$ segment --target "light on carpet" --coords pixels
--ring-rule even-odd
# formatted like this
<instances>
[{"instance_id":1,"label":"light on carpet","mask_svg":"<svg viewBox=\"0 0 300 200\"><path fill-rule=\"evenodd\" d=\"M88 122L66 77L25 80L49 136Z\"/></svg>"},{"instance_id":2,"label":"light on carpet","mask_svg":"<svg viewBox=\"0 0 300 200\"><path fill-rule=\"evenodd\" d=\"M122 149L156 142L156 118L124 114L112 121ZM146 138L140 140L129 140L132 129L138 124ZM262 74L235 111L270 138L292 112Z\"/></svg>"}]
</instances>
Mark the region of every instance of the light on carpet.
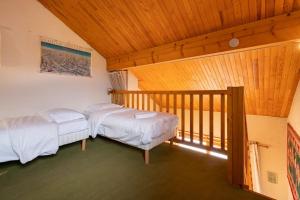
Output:
<instances>
[{"instance_id":1,"label":"light on carpet","mask_svg":"<svg viewBox=\"0 0 300 200\"><path fill-rule=\"evenodd\" d=\"M173 142L174 145L187 149L198 152L205 154L209 154L209 155L223 159L226 159L226 161L228 157L226 156L228 155L221 154L213 151L209 151L201 148L194 147L187 145ZM171 143L168 141L166 141L166 143Z\"/></svg>"}]
</instances>

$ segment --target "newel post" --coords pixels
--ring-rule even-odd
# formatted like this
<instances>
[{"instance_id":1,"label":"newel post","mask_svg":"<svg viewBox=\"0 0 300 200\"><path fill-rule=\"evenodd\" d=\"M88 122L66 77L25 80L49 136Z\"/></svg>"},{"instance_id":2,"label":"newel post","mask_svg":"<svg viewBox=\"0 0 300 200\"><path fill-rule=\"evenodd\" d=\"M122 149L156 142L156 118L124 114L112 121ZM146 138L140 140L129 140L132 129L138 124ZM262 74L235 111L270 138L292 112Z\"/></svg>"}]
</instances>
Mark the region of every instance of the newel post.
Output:
<instances>
[{"instance_id":1,"label":"newel post","mask_svg":"<svg viewBox=\"0 0 300 200\"><path fill-rule=\"evenodd\" d=\"M244 147L245 139L244 130L245 126L244 121L245 116L244 109L244 87L228 87L227 111L227 116L228 124L227 128L228 156L228 176L229 182L233 185L240 187L244 187Z\"/></svg>"}]
</instances>

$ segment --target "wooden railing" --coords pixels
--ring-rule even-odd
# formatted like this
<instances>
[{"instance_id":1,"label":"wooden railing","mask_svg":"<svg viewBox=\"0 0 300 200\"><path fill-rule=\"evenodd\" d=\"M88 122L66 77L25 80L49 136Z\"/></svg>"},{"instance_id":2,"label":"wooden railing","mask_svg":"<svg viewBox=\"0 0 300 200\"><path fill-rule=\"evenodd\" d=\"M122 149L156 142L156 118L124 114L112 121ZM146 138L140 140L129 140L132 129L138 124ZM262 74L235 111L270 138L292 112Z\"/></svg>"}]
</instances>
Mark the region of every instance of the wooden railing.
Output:
<instances>
[{"instance_id":1,"label":"wooden railing","mask_svg":"<svg viewBox=\"0 0 300 200\"><path fill-rule=\"evenodd\" d=\"M112 102L123 105L130 108L135 108L141 110L164 112L171 113L179 117L179 125L177 129L177 134L175 142L186 144L191 146L198 147L228 155L228 178L230 183L243 187L247 184L246 174L248 169L244 164L248 164L246 160L248 157L247 139L246 131L244 104L244 91L243 87L230 87L226 90L206 90L174 91L112 91Z\"/></svg>"},{"instance_id":2,"label":"wooden railing","mask_svg":"<svg viewBox=\"0 0 300 200\"><path fill-rule=\"evenodd\" d=\"M226 101L227 90L212 90L210 91L202 90L196 91L114 91L112 94L112 102L125 105L127 107L143 110L165 112L178 115L180 125L177 130L177 136L174 142L178 142L219 152L226 153L227 149L226 142L226 133L225 129L226 119L225 111L226 107L225 101ZM220 112L220 125L214 125L214 112L217 108ZM208 132L204 132L204 122L209 119ZM220 103L219 109L214 103L218 95ZM214 126L220 127L219 131L214 130ZM204 98L208 100L208 103L204 104ZM208 119L204 118L204 111L206 115Z\"/></svg>"},{"instance_id":3,"label":"wooden railing","mask_svg":"<svg viewBox=\"0 0 300 200\"><path fill-rule=\"evenodd\" d=\"M247 124L246 115L244 118L244 132L245 136L244 143L244 177L244 186L249 190L253 190L252 174L251 170L250 155L249 146L248 133Z\"/></svg>"}]
</instances>

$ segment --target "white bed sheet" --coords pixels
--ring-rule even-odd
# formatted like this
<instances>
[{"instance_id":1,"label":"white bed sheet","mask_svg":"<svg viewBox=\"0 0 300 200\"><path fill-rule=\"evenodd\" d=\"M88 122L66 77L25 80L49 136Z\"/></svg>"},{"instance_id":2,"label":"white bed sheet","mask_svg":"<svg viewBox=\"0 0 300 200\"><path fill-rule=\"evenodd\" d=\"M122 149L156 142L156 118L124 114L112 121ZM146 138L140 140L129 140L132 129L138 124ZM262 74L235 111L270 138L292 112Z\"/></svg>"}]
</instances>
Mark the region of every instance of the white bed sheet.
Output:
<instances>
[{"instance_id":1,"label":"white bed sheet","mask_svg":"<svg viewBox=\"0 0 300 200\"><path fill-rule=\"evenodd\" d=\"M72 121L61 123L58 124L58 133L59 135L63 135L71 133L77 132L88 129L88 121L85 119L77 119Z\"/></svg>"},{"instance_id":2,"label":"white bed sheet","mask_svg":"<svg viewBox=\"0 0 300 200\"><path fill-rule=\"evenodd\" d=\"M27 117L10 118L12 119L1 120L0 124L0 133L2 141L0 147L0 162L3 162L11 160L20 160L22 164L30 161L38 156L45 155L55 154L58 149L58 138L57 125L49 122L40 116L25 116Z\"/></svg>"},{"instance_id":3,"label":"white bed sheet","mask_svg":"<svg viewBox=\"0 0 300 200\"><path fill-rule=\"evenodd\" d=\"M18 156L17 156L12 147L9 135L7 131L4 130L6 130L6 126L4 122L0 120L0 163L3 162L17 160L19 160Z\"/></svg>"},{"instance_id":4,"label":"white bed sheet","mask_svg":"<svg viewBox=\"0 0 300 200\"><path fill-rule=\"evenodd\" d=\"M107 109L92 113L89 117L89 121L91 129L92 136L95 137L96 136L95 131L99 134L113 139L121 139L127 141L135 141L141 144L149 144L155 138L160 136L165 133L170 133L174 131L178 123L178 117L174 115L165 113L157 112L157 115L154 117L139 119L135 119L135 114L140 112L142 112L134 109L122 108L115 108L111 109ZM116 130L114 131L108 131L110 130Z\"/></svg>"}]
</instances>

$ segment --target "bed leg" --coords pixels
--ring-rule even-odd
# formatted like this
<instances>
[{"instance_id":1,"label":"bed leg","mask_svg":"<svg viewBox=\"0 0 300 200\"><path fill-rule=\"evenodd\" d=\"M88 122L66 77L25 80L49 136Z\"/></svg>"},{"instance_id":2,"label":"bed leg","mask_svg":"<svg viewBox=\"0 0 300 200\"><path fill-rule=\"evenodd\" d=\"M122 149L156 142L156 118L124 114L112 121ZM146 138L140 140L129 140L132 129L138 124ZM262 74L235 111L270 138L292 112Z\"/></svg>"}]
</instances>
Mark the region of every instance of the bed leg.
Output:
<instances>
[{"instance_id":1,"label":"bed leg","mask_svg":"<svg viewBox=\"0 0 300 200\"><path fill-rule=\"evenodd\" d=\"M174 135L176 135L169 140L170 141L170 145L173 145L174 141L175 137L176 139L177 133L177 127L174 131Z\"/></svg>"},{"instance_id":2,"label":"bed leg","mask_svg":"<svg viewBox=\"0 0 300 200\"><path fill-rule=\"evenodd\" d=\"M144 153L144 158L145 164L149 164L149 150L145 150Z\"/></svg>"},{"instance_id":3,"label":"bed leg","mask_svg":"<svg viewBox=\"0 0 300 200\"><path fill-rule=\"evenodd\" d=\"M84 151L86 150L86 139L85 139L81 141L81 150Z\"/></svg>"}]
</instances>

